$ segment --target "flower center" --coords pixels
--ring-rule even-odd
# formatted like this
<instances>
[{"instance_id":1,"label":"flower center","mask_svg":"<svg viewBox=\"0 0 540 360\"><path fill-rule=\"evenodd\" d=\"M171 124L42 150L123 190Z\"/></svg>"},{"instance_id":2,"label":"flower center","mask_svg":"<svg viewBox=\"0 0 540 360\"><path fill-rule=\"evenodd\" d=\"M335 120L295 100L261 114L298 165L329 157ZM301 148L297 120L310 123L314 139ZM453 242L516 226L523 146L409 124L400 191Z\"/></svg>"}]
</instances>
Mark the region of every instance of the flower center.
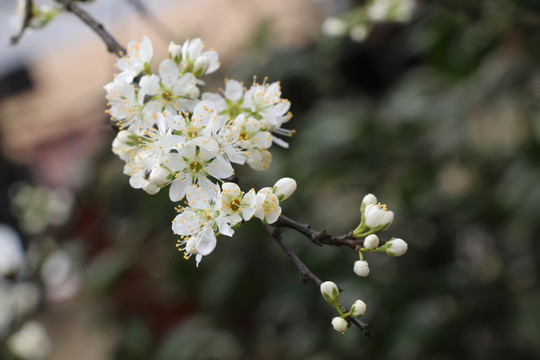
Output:
<instances>
[{"instance_id":1,"label":"flower center","mask_svg":"<svg viewBox=\"0 0 540 360\"><path fill-rule=\"evenodd\" d=\"M164 90L161 95L163 100L166 102L169 102L173 100L174 98L173 93L169 90Z\"/></svg>"},{"instance_id":2,"label":"flower center","mask_svg":"<svg viewBox=\"0 0 540 360\"><path fill-rule=\"evenodd\" d=\"M202 170L203 167L201 163L197 161L195 161L189 164L189 166L190 170L194 173L196 173Z\"/></svg>"},{"instance_id":3,"label":"flower center","mask_svg":"<svg viewBox=\"0 0 540 360\"><path fill-rule=\"evenodd\" d=\"M241 207L240 202L238 199L233 199L235 200L231 201L230 206L231 210L235 211L234 212L238 211Z\"/></svg>"}]
</instances>

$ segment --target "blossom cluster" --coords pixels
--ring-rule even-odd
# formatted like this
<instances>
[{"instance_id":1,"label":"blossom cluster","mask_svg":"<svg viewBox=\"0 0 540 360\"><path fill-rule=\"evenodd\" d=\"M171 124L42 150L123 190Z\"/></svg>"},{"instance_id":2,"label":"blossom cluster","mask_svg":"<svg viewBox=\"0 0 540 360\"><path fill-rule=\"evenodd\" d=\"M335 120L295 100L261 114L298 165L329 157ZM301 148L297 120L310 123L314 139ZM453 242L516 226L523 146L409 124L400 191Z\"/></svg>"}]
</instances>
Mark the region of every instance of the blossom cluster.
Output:
<instances>
[{"instance_id":1,"label":"blossom cluster","mask_svg":"<svg viewBox=\"0 0 540 360\"><path fill-rule=\"evenodd\" d=\"M280 83L255 82L248 89L239 81L228 79L220 93L202 92L201 88L205 83L201 78L218 70L220 65L217 51L205 49L201 39L186 40L183 44L169 43L168 58L161 61L154 72L152 42L145 36L141 42L130 41L125 55L117 60L116 67L121 71L105 87L111 119L120 130L113 142L111 150L125 162L124 173L130 177L129 182L132 187L154 194L169 185L169 199L174 202L184 199L190 204L186 207L178 207L180 213L173 223L173 231L183 237L178 246L188 257L196 253L197 263L215 248L216 234L233 235L232 227L255 216L268 223L274 223L280 215L279 198L273 191L297 186L284 179L285 184L272 188L263 188L256 195L253 189L244 194L237 185L226 181L235 174L233 164L247 165L256 170L267 170L272 157L269 150L273 142L285 148L289 145L277 135L290 136L294 132L281 127L291 118L289 101L281 97Z\"/></svg>"},{"instance_id":2,"label":"blossom cluster","mask_svg":"<svg viewBox=\"0 0 540 360\"><path fill-rule=\"evenodd\" d=\"M357 7L345 14L339 17L335 16L328 17L321 26L321 31L327 36L333 37L342 36L348 34L353 41L360 42L365 40L376 23L385 22L406 22L410 20L416 7L416 0L369 0L362 5Z\"/></svg>"}]
</instances>

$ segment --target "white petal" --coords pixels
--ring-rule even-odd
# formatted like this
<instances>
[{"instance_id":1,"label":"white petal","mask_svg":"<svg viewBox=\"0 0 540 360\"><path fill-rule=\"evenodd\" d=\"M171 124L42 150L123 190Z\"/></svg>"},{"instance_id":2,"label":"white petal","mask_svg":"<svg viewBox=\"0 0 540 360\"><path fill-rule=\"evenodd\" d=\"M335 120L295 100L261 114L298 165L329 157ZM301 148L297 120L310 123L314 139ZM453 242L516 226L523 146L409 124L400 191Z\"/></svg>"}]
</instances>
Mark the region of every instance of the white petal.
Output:
<instances>
[{"instance_id":1,"label":"white petal","mask_svg":"<svg viewBox=\"0 0 540 360\"><path fill-rule=\"evenodd\" d=\"M150 95L155 95L161 92L160 85L160 79L157 75L153 74L154 75L148 76L148 75L141 78L139 84L142 90L145 94Z\"/></svg>"},{"instance_id":2,"label":"white petal","mask_svg":"<svg viewBox=\"0 0 540 360\"><path fill-rule=\"evenodd\" d=\"M181 200L185 195L186 189L192 182L192 180L191 175L186 175L186 177L181 181L173 181L170 186L169 196L171 201L175 202Z\"/></svg>"},{"instance_id":3,"label":"white petal","mask_svg":"<svg viewBox=\"0 0 540 360\"><path fill-rule=\"evenodd\" d=\"M195 248L200 255L205 256L211 253L215 249L217 241L214 232L211 228L207 227L202 230L197 236L199 240Z\"/></svg>"},{"instance_id":4,"label":"white petal","mask_svg":"<svg viewBox=\"0 0 540 360\"><path fill-rule=\"evenodd\" d=\"M209 209L209 197L207 193L200 187L193 186L189 186L186 191L186 197L191 207L196 209L203 210Z\"/></svg>"},{"instance_id":5,"label":"white petal","mask_svg":"<svg viewBox=\"0 0 540 360\"><path fill-rule=\"evenodd\" d=\"M193 235L199 232L201 219L200 219L199 215L194 212L189 210L185 210L185 211L177 215L173 221L172 225L172 229L175 234L183 236L189 235Z\"/></svg>"},{"instance_id":6,"label":"white petal","mask_svg":"<svg viewBox=\"0 0 540 360\"><path fill-rule=\"evenodd\" d=\"M145 182L145 179L143 178L143 174L142 172L138 172L134 174L134 175L130 177L129 182L132 187L136 189L139 189L143 187Z\"/></svg>"},{"instance_id":7,"label":"white petal","mask_svg":"<svg viewBox=\"0 0 540 360\"><path fill-rule=\"evenodd\" d=\"M209 165L204 168L208 173L214 177L219 179L223 179L233 175L234 170L229 161L225 157L221 156L217 156Z\"/></svg>"},{"instance_id":8,"label":"white petal","mask_svg":"<svg viewBox=\"0 0 540 360\"><path fill-rule=\"evenodd\" d=\"M224 217L220 216L217 218L216 219L216 223L218 227L220 234L231 237L234 233L233 229L231 228L227 222Z\"/></svg>"},{"instance_id":9,"label":"white petal","mask_svg":"<svg viewBox=\"0 0 540 360\"><path fill-rule=\"evenodd\" d=\"M241 83L235 80L228 80L225 85L224 96L228 99L235 102L239 101L242 97L244 92L243 87Z\"/></svg>"},{"instance_id":10,"label":"white petal","mask_svg":"<svg viewBox=\"0 0 540 360\"><path fill-rule=\"evenodd\" d=\"M175 84L179 77L179 70L177 64L173 61L169 59L165 59L160 63L159 70L159 76L163 84L169 88L172 88L174 84Z\"/></svg>"}]
</instances>

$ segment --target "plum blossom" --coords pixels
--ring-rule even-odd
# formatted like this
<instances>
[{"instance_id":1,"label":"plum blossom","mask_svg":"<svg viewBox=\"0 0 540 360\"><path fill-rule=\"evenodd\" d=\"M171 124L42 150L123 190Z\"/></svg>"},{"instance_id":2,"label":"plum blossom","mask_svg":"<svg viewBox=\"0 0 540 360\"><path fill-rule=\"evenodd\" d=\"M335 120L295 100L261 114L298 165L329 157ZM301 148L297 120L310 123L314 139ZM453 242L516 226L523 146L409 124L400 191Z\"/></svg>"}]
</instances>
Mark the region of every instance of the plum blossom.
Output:
<instances>
[{"instance_id":1,"label":"plum blossom","mask_svg":"<svg viewBox=\"0 0 540 360\"><path fill-rule=\"evenodd\" d=\"M281 213L281 208L279 205L279 201L277 196L273 193L273 189L269 187L265 187L258 191L256 198L256 208L254 216L265 222L269 224L276 222L279 217Z\"/></svg>"},{"instance_id":2,"label":"plum blossom","mask_svg":"<svg viewBox=\"0 0 540 360\"><path fill-rule=\"evenodd\" d=\"M127 83L131 83L135 77L145 70L149 65L153 57L153 48L150 40L146 35L141 42L131 41L128 43L126 55L116 61L116 67L122 71L116 77L119 81L123 81Z\"/></svg>"}]
</instances>

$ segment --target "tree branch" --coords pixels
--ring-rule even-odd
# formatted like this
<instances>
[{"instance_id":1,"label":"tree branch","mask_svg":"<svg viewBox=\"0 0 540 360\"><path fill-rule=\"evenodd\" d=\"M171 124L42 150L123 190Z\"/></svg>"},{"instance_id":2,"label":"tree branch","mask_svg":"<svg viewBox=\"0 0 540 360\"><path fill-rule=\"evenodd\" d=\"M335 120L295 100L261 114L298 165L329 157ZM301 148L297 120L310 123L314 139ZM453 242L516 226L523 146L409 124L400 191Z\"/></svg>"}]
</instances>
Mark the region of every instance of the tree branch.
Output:
<instances>
[{"instance_id":1,"label":"tree branch","mask_svg":"<svg viewBox=\"0 0 540 360\"><path fill-rule=\"evenodd\" d=\"M281 249L289 256L296 266L298 270L301 282L306 283L308 280L312 282L319 288L322 282L299 258L288 245L283 240L281 234L281 230L269 224L263 224L268 233L271 235ZM371 338L373 338L373 334L370 329L370 325L361 321L357 318L353 316L350 316L345 319L351 324L353 324L360 328L364 336ZM350 312L347 308L341 304L339 304L341 310L345 313ZM291 220L284 217L286 219L290 220L301 228L310 227L307 225L298 224Z\"/></svg>"},{"instance_id":2,"label":"tree branch","mask_svg":"<svg viewBox=\"0 0 540 360\"><path fill-rule=\"evenodd\" d=\"M11 37L10 42L11 45L14 45L19 41L27 27L29 26L30 21L32 17L32 13L33 1L31 0L25 0L25 10L22 27L21 28L18 34L15 35Z\"/></svg>"},{"instance_id":3,"label":"tree branch","mask_svg":"<svg viewBox=\"0 0 540 360\"><path fill-rule=\"evenodd\" d=\"M324 231L318 231L312 230L310 225L306 224L301 224L281 214L274 226L279 227L286 227L295 230L310 239L313 244L320 246L324 245L339 246L346 246L355 250L363 244L363 239L354 238L351 233L339 236L334 236Z\"/></svg>"},{"instance_id":4,"label":"tree branch","mask_svg":"<svg viewBox=\"0 0 540 360\"><path fill-rule=\"evenodd\" d=\"M74 2L71 0L55 0L64 6L66 10L72 13L82 20L86 24L104 41L107 47L108 52L121 56L123 56L126 52L125 48L121 46L111 34L107 31L105 29L103 25L95 20L92 16L82 9Z\"/></svg>"}]
</instances>

